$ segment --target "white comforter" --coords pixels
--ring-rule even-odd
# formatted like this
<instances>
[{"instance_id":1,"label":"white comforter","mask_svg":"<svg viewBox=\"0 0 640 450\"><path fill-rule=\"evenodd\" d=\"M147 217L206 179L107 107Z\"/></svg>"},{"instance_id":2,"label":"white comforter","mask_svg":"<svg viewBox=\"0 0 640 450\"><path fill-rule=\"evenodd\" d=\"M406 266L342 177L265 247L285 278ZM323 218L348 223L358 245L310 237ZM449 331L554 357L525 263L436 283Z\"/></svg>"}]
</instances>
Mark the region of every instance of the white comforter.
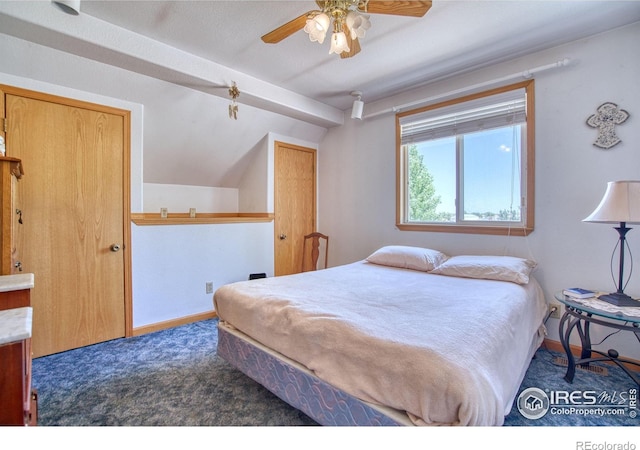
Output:
<instances>
[{"instance_id":1,"label":"white comforter","mask_svg":"<svg viewBox=\"0 0 640 450\"><path fill-rule=\"evenodd\" d=\"M363 261L334 268L295 275L233 283L219 288L214 295L215 308L221 320L276 351L302 364L328 383L360 399L405 411L415 424L470 425L501 425L509 411L534 350L541 342L546 305L539 284L533 279L523 286L509 282L457 278L377 265Z\"/></svg>"}]
</instances>

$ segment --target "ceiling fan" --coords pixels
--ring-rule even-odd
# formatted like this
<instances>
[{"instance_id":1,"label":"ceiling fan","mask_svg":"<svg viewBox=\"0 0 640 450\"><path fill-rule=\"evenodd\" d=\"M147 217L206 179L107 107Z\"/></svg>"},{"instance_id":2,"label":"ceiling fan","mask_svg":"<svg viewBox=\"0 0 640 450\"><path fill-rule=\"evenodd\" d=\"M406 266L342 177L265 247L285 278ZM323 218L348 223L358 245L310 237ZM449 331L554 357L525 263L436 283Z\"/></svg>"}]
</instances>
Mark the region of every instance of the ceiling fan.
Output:
<instances>
[{"instance_id":1,"label":"ceiling fan","mask_svg":"<svg viewBox=\"0 0 640 450\"><path fill-rule=\"evenodd\" d=\"M303 29L309 36L310 40L322 44L328 31L332 28L330 53L337 53L343 58L353 57L361 50L359 41L365 34L370 25L368 13L420 17L424 16L431 7L433 1L391 1L369 0L316 0L319 10L312 10L298 17L262 36L262 40L266 43L274 44Z\"/></svg>"}]
</instances>

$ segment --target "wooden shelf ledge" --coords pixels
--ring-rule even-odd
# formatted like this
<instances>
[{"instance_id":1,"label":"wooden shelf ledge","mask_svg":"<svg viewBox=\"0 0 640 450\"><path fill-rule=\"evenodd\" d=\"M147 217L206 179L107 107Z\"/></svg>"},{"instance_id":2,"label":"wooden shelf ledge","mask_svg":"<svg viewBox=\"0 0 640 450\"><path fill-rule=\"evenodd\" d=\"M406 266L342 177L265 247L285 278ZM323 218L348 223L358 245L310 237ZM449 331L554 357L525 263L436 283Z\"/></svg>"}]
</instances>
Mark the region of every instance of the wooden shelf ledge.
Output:
<instances>
[{"instance_id":1,"label":"wooden shelf ledge","mask_svg":"<svg viewBox=\"0 0 640 450\"><path fill-rule=\"evenodd\" d=\"M162 218L159 213L131 213L131 221L137 225L141 226L152 225L183 225L206 224L243 223L253 223L270 222L274 220L274 213L197 213L195 218L189 217L189 213L169 213L167 218Z\"/></svg>"}]
</instances>

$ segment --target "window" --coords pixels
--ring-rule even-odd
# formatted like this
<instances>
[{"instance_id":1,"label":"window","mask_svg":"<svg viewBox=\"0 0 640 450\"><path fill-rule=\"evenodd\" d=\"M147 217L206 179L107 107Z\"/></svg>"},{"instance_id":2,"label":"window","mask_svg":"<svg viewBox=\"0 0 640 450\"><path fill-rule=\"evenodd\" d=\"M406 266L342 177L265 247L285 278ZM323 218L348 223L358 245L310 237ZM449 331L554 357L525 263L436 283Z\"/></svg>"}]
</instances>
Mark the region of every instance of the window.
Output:
<instances>
[{"instance_id":1,"label":"window","mask_svg":"<svg viewBox=\"0 0 640 450\"><path fill-rule=\"evenodd\" d=\"M397 114L397 227L402 230L459 232L484 234L527 235L533 231L534 181L534 119L533 98L534 82L532 80Z\"/></svg>"}]
</instances>

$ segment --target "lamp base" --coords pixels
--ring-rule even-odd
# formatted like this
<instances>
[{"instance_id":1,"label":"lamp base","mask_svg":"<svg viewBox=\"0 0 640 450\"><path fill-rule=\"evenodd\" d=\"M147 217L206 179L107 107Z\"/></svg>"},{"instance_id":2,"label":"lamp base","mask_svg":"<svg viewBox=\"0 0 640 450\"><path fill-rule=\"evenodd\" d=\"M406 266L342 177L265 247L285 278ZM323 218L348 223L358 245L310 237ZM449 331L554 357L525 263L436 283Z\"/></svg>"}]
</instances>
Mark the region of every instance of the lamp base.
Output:
<instances>
[{"instance_id":1,"label":"lamp base","mask_svg":"<svg viewBox=\"0 0 640 450\"><path fill-rule=\"evenodd\" d=\"M628 306L631 307L640 307L640 301L636 300L629 296L623 293L619 293L615 292L617 293L612 293L599 296L599 299L614 305L622 307Z\"/></svg>"}]
</instances>

